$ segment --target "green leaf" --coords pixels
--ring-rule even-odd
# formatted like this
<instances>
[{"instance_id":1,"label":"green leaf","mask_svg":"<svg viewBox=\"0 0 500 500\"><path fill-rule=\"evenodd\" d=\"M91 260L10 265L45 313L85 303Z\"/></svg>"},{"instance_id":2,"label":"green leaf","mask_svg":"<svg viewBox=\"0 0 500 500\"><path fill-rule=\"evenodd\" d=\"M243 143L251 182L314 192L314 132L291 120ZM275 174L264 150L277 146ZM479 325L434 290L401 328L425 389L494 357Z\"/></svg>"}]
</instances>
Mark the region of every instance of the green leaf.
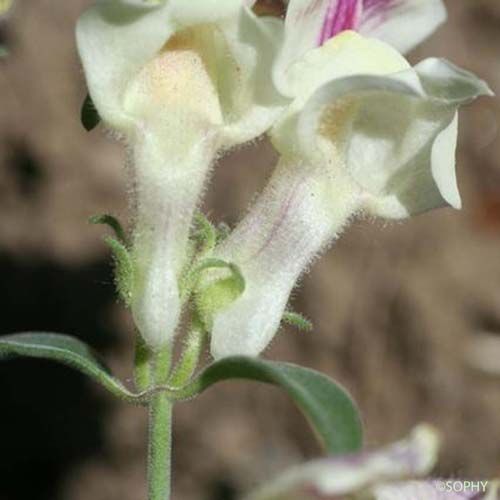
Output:
<instances>
[{"instance_id":1,"label":"green leaf","mask_svg":"<svg viewBox=\"0 0 500 500\"><path fill-rule=\"evenodd\" d=\"M88 132L92 130L100 123L101 119L90 96L91 95L87 95L82 105L81 112L81 122L84 127Z\"/></svg>"},{"instance_id":2,"label":"green leaf","mask_svg":"<svg viewBox=\"0 0 500 500\"><path fill-rule=\"evenodd\" d=\"M347 392L333 380L323 374L307 368L287 363L270 362L256 358L242 357L228 357L216 362L205 369L197 378L178 393L179 400L190 398L203 391L218 382L233 379L241 379L252 380L276 385L285 390L305 415L319 436L328 453L335 454L350 453L360 451L362 444L362 425L357 407Z\"/></svg>"},{"instance_id":3,"label":"green leaf","mask_svg":"<svg viewBox=\"0 0 500 500\"><path fill-rule=\"evenodd\" d=\"M120 381L112 376L107 368L101 363L88 345L73 337L63 334L28 332L9 335L0 337L0 360L21 357L39 358L56 361L78 370L103 386L114 395L121 399L137 404L141 402L137 396L124 387Z\"/></svg>"}]
</instances>

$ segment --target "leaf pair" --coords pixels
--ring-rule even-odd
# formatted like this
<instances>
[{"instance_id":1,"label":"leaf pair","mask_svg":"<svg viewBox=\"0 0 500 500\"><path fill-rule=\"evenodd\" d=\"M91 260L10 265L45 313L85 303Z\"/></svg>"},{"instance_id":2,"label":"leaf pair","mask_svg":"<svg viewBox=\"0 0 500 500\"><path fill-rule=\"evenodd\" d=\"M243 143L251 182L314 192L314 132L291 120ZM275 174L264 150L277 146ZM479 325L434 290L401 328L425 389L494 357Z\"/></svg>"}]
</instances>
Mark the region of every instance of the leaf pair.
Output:
<instances>
[{"instance_id":1,"label":"leaf pair","mask_svg":"<svg viewBox=\"0 0 500 500\"><path fill-rule=\"evenodd\" d=\"M100 384L117 397L130 403L140 405L147 404L151 394L159 390L164 390L174 400L184 400L192 398L218 382L236 379L251 380L275 385L286 391L305 415L319 436L327 452L332 453L347 453L360 450L362 437L362 428L358 410L347 392L333 380L318 372L292 364L266 361L257 358L237 357L225 358L209 366L195 379L186 386L177 390L170 388L153 388L150 392L134 393L128 389L110 373L88 346L78 339L63 334L29 332L0 337L0 360L19 357L41 358L60 362L78 370Z\"/></svg>"}]
</instances>

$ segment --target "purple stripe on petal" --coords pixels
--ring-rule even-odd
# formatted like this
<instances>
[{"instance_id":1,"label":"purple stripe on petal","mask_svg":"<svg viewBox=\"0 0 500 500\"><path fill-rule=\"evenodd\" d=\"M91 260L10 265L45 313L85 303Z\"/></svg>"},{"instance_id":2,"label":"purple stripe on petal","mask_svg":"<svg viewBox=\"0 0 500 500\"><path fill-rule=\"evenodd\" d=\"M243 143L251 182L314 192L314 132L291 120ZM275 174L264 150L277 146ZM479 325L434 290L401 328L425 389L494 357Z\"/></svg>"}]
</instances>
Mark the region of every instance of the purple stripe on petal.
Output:
<instances>
[{"instance_id":1,"label":"purple stripe on petal","mask_svg":"<svg viewBox=\"0 0 500 500\"><path fill-rule=\"evenodd\" d=\"M355 30L358 26L361 18L363 6L363 0L331 0L326 13L325 18L318 42L318 46L324 44L325 42L339 33L346 30Z\"/></svg>"},{"instance_id":2,"label":"purple stripe on petal","mask_svg":"<svg viewBox=\"0 0 500 500\"><path fill-rule=\"evenodd\" d=\"M361 24L368 22L373 23L373 25L381 25L390 15L390 11L396 7L400 6L403 0L363 0L363 8L360 23Z\"/></svg>"}]
</instances>

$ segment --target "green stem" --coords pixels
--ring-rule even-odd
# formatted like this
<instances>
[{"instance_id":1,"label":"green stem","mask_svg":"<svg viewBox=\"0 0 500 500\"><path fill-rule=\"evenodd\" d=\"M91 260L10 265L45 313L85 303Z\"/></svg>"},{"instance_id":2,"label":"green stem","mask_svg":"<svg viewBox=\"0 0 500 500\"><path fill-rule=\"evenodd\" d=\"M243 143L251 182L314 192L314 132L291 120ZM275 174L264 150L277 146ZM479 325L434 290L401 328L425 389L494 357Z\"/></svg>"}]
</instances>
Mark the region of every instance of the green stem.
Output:
<instances>
[{"instance_id":1,"label":"green stem","mask_svg":"<svg viewBox=\"0 0 500 500\"><path fill-rule=\"evenodd\" d=\"M169 500L171 487L171 451L172 403L164 392L160 392L153 397L150 404L150 418L149 441L148 464L148 500Z\"/></svg>"},{"instance_id":2,"label":"green stem","mask_svg":"<svg viewBox=\"0 0 500 500\"><path fill-rule=\"evenodd\" d=\"M172 418L173 402L164 391L160 391L151 398L149 405L149 436L148 459L148 500L170 500L171 480ZM153 361L154 386L160 386L165 383L169 376L171 361L171 346L169 345L158 353Z\"/></svg>"}]
</instances>

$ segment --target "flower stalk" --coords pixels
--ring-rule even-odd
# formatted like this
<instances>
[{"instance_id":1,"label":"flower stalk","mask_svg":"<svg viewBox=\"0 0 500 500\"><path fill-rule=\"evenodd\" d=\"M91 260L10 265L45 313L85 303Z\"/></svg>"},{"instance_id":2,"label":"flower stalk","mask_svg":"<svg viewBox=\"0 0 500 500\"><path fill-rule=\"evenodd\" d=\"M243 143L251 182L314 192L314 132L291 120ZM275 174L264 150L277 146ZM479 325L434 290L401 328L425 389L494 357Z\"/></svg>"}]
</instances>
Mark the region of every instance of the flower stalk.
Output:
<instances>
[{"instance_id":1,"label":"flower stalk","mask_svg":"<svg viewBox=\"0 0 500 500\"><path fill-rule=\"evenodd\" d=\"M153 396L149 408L149 438L148 461L148 500L170 500L171 478L172 424L172 411L173 403L165 392L160 392Z\"/></svg>"},{"instance_id":2,"label":"flower stalk","mask_svg":"<svg viewBox=\"0 0 500 500\"><path fill-rule=\"evenodd\" d=\"M150 398L149 405L148 468L147 480L148 488L148 500L169 500L171 489L171 463L172 441L172 418L173 402L166 391L158 391ZM153 388L166 384L169 375L171 363L171 350L169 346L158 352L152 359Z\"/></svg>"}]
</instances>

